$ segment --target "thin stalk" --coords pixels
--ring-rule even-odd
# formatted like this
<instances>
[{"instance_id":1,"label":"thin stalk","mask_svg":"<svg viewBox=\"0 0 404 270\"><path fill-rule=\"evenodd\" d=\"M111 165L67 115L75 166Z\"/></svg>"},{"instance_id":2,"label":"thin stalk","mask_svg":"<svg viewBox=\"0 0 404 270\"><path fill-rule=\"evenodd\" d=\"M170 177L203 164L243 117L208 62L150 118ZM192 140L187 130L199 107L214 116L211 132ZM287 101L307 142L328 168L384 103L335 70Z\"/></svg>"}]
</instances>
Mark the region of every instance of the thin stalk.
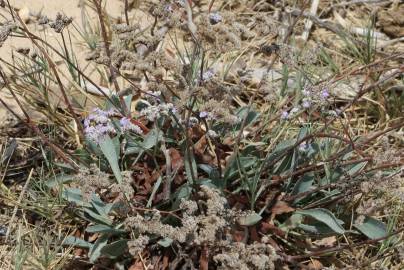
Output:
<instances>
[{"instance_id":1,"label":"thin stalk","mask_svg":"<svg viewBox=\"0 0 404 270\"><path fill-rule=\"evenodd\" d=\"M109 41L108 34L106 29L104 17L101 2L102 4L102 0L93 0L93 2L96 8L100 23L102 37L104 42L105 51L107 56L109 59L108 63L111 79L114 85L116 93L120 93L120 89L119 85L117 81L117 75L115 70L111 62L111 51L109 45ZM125 115L129 116L130 113L122 96L118 96L123 110Z\"/></svg>"}]
</instances>

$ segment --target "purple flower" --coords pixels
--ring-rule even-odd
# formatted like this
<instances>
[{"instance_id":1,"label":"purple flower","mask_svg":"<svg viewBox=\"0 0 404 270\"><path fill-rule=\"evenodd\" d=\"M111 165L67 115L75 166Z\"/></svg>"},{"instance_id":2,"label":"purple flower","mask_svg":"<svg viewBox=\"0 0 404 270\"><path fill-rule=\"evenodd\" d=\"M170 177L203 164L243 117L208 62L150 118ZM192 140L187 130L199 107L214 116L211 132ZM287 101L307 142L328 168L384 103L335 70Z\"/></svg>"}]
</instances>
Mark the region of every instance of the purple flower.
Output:
<instances>
[{"instance_id":1,"label":"purple flower","mask_svg":"<svg viewBox=\"0 0 404 270\"><path fill-rule=\"evenodd\" d=\"M122 132L131 131L135 132L133 133L141 134L143 133L142 129L138 126L132 123L130 119L126 117L124 117L120 119L120 124Z\"/></svg>"},{"instance_id":2,"label":"purple flower","mask_svg":"<svg viewBox=\"0 0 404 270\"><path fill-rule=\"evenodd\" d=\"M207 118L209 115L209 113L205 111L203 111L199 113L199 117L202 118Z\"/></svg>"},{"instance_id":3,"label":"purple flower","mask_svg":"<svg viewBox=\"0 0 404 270\"><path fill-rule=\"evenodd\" d=\"M116 133L115 128L113 126L109 117L117 113L113 109L106 111L102 110L98 108L92 109L92 111L84 121L84 130L85 134L88 139L97 143L101 141L109 134Z\"/></svg>"},{"instance_id":4,"label":"purple flower","mask_svg":"<svg viewBox=\"0 0 404 270\"><path fill-rule=\"evenodd\" d=\"M214 71L212 69L208 69L207 71L202 74L202 81L205 81L203 82L211 80L215 75Z\"/></svg>"},{"instance_id":5,"label":"purple flower","mask_svg":"<svg viewBox=\"0 0 404 270\"><path fill-rule=\"evenodd\" d=\"M125 117L122 117L120 120L120 124L122 129L126 129L132 124L129 118Z\"/></svg>"},{"instance_id":6,"label":"purple flower","mask_svg":"<svg viewBox=\"0 0 404 270\"><path fill-rule=\"evenodd\" d=\"M86 127L84 131L87 138L88 139L98 144L108 136L106 135L112 134L116 132L113 126L109 123L105 125L103 124L99 124L92 126Z\"/></svg>"},{"instance_id":7,"label":"purple flower","mask_svg":"<svg viewBox=\"0 0 404 270\"><path fill-rule=\"evenodd\" d=\"M330 96L328 90L327 89L323 89L321 93L322 98L325 99L329 97Z\"/></svg>"},{"instance_id":8,"label":"purple flower","mask_svg":"<svg viewBox=\"0 0 404 270\"><path fill-rule=\"evenodd\" d=\"M164 11L167 12L168 12L172 13L173 11L173 9L171 5L167 5L164 7Z\"/></svg>"},{"instance_id":9,"label":"purple flower","mask_svg":"<svg viewBox=\"0 0 404 270\"><path fill-rule=\"evenodd\" d=\"M209 16L210 23L213 24L213 25L218 23L222 21L223 18L222 17L218 12L214 12L216 13L211 13Z\"/></svg>"},{"instance_id":10,"label":"purple flower","mask_svg":"<svg viewBox=\"0 0 404 270\"><path fill-rule=\"evenodd\" d=\"M309 145L305 142L302 142L299 146L299 151L304 152L307 150L308 150Z\"/></svg>"},{"instance_id":11,"label":"purple flower","mask_svg":"<svg viewBox=\"0 0 404 270\"><path fill-rule=\"evenodd\" d=\"M281 119L286 120L284 119L288 119L289 115L290 114L286 111L282 111L281 115Z\"/></svg>"},{"instance_id":12,"label":"purple flower","mask_svg":"<svg viewBox=\"0 0 404 270\"><path fill-rule=\"evenodd\" d=\"M302 106L305 108L309 108L311 105L310 100L306 99L303 99Z\"/></svg>"}]
</instances>

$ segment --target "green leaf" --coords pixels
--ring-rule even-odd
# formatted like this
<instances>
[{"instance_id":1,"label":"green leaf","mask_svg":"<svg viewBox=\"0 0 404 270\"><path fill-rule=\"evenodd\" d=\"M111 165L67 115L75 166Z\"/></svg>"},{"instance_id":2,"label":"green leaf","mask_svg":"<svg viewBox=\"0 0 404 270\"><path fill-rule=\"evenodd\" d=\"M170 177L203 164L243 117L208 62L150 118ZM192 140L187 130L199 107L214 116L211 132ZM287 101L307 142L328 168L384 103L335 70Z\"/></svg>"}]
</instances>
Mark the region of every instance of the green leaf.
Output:
<instances>
[{"instance_id":1,"label":"green leaf","mask_svg":"<svg viewBox=\"0 0 404 270\"><path fill-rule=\"evenodd\" d=\"M344 228L340 225L340 221L333 215L333 213L326 209L320 208L316 209L312 209L296 211L299 214L301 214L305 216L308 216L318 221L323 223L333 230L335 232L339 234L341 234L345 233L345 232Z\"/></svg>"},{"instance_id":2,"label":"green leaf","mask_svg":"<svg viewBox=\"0 0 404 270\"><path fill-rule=\"evenodd\" d=\"M90 216L94 221L94 222L98 223L102 223L108 225L112 225L112 220L107 216L100 215L96 213L90 209L86 208L84 208L84 212Z\"/></svg>"},{"instance_id":3,"label":"green leaf","mask_svg":"<svg viewBox=\"0 0 404 270\"><path fill-rule=\"evenodd\" d=\"M162 246L166 248L170 246L171 246L171 245L173 242L174 241L170 238L166 238L159 240L157 243Z\"/></svg>"},{"instance_id":4,"label":"green leaf","mask_svg":"<svg viewBox=\"0 0 404 270\"><path fill-rule=\"evenodd\" d=\"M76 203L79 206L90 206L90 204L84 201L82 195L81 190L77 188L65 188L62 193L62 197L66 200L70 202Z\"/></svg>"},{"instance_id":5,"label":"green leaf","mask_svg":"<svg viewBox=\"0 0 404 270\"><path fill-rule=\"evenodd\" d=\"M152 205L153 200L158 189L159 188L162 181L162 177L160 176L157 180L153 187L153 189L148 201L146 205L147 208L150 208ZM168 176L166 177L171 177L169 176Z\"/></svg>"},{"instance_id":6,"label":"green leaf","mask_svg":"<svg viewBox=\"0 0 404 270\"><path fill-rule=\"evenodd\" d=\"M123 97L124 101L129 112L131 111L131 106L132 102L133 94L129 94L129 95Z\"/></svg>"},{"instance_id":7,"label":"green leaf","mask_svg":"<svg viewBox=\"0 0 404 270\"><path fill-rule=\"evenodd\" d=\"M102 224L95 224L97 225L90 226L85 230L86 232L93 233L103 233L114 234L118 234L125 233L125 230L119 229L114 228L110 226Z\"/></svg>"},{"instance_id":8,"label":"green leaf","mask_svg":"<svg viewBox=\"0 0 404 270\"><path fill-rule=\"evenodd\" d=\"M309 128L306 126L305 126L301 128L297 137L296 142L298 142L308 135L309 133Z\"/></svg>"},{"instance_id":9,"label":"green leaf","mask_svg":"<svg viewBox=\"0 0 404 270\"><path fill-rule=\"evenodd\" d=\"M46 181L45 184L48 188L51 188L63 185L64 184L70 182L74 179L74 175L69 175L61 174L53 177Z\"/></svg>"},{"instance_id":10,"label":"green leaf","mask_svg":"<svg viewBox=\"0 0 404 270\"><path fill-rule=\"evenodd\" d=\"M111 258L115 258L121 255L126 251L128 247L127 244L128 240L124 239L120 240L118 240L112 243L107 245L102 248L101 253L102 254Z\"/></svg>"},{"instance_id":11,"label":"green leaf","mask_svg":"<svg viewBox=\"0 0 404 270\"><path fill-rule=\"evenodd\" d=\"M293 195L295 195L307 192L311 190L312 189L315 177L313 174L305 174L297 181L293 189L292 194ZM298 203L300 201L305 198L305 196L301 196L303 197L297 198L294 202L294 203Z\"/></svg>"},{"instance_id":12,"label":"green leaf","mask_svg":"<svg viewBox=\"0 0 404 270\"><path fill-rule=\"evenodd\" d=\"M91 263L93 263L99 258L101 254L101 250L107 245L109 235L102 235L102 236L98 238L94 244L92 246L89 251L89 259Z\"/></svg>"},{"instance_id":13,"label":"green leaf","mask_svg":"<svg viewBox=\"0 0 404 270\"><path fill-rule=\"evenodd\" d=\"M236 112L236 114L240 119L244 120L245 116L246 118L246 125L244 126L247 126L255 122L259 117L259 113L256 113L258 112L252 110L248 111L249 110L249 107L248 106L242 107ZM238 123L235 127L236 130L239 130L241 127L242 123ZM247 111L248 112L248 116L247 113Z\"/></svg>"},{"instance_id":14,"label":"green leaf","mask_svg":"<svg viewBox=\"0 0 404 270\"><path fill-rule=\"evenodd\" d=\"M373 239L381 238L387 236L387 228L385 224L371 217L365 217L365 219L362 224L355 224L354 227L355 227L362 233L368 237L368 238Z\"/></svg>"},{"instance_id":15,"label":"green leaf","mask_svg":"<svg viewBox=\"0 0 404 270\"><path fill-rule=\"evenodd\" d=\"M115 144L113 140L108 136L103 140L99 143L101 150L108 161L115 176L118 182L118 183L122 183L122 177L121 172L119 166L119 153L117 152Z\"/></svg>"},{"instance_id":16,"label":"green leaf","mask_svg":"<svg viewBox=\"0 0 404 270\"><path fill-rule=\"evenodd\" d=\"M306 174L300 178L296 183L296 184L293 189L292 194L295 195L306 192L310 190L313 184L314 180L314 176L313 174L307 175L309 174Z\"/></svg>"},{"instance_id":17,"label":"green leaf","mask_svg":"<svg viewBox=\"0 0 404 270\"><path fill-rule=\"evenodd\" d=\"M208 174L209 178L210 179L215 180L219 178L220 178L219 172L217 168L213 167L212 165L206 164L198 164L198 168L199 168L207 174Z\"/></svg>"},{"instance_id":18,"label":"green leaf","mask_svg":"<svg viewBox=\"0 0 404 270\"><path fill-rule=\"evenodd\" d=\"M102 201L95 193L92 193L91 204L97 211L99 214L105 217L108 217L108 215L110 212L113 206L113 203L109 203L107 204Z\"/></svg>"},{"instance_id":19,"label":"green leaf","mask_svg":"<svg viewBox=\"0 0 404 270\"><path fill-rule=\"evenodd\" d=\"M283 224L279 225L279 228L285 231L292 229L293 229L300 226L302 222L303 218L304 217L300 214L297 214L295 211Z\"/></svg>"},{"instance_id":20,"label":"green leaf","mask_svg":"<svg viewBox=\"0 0 404 270\"><path fill-rule=\"evenodd\" d=\"M139 147L133 146L131 147L129 147L123 152L127 155L135 154L140 153L144 150L143 149Z\"/></svg>"},{"instance_id":21,"label":"green leaf","mask_svg":"<svg viewBox=\"0 0 404 270\"><path fill-rule=\"evenodd\" d=\"M259 214L255 213L253 213L246 216L243 216L238 218L238 224L242 226L252 226L258 223L262 218Z\"/></svg>"},{"instance_id":22,"label":"green leaf","mask_svg":"<svg viewBox=\"0 0 404 270\"><path fill-rule=\"evenodd\" d=\"M267 157L265 162L268 164L270 164L272 163L280 157L284 152L289 150L293 148L291 147L294 146L295 142L295 140L291 139L293 140L286 140L279 143L277 145L273 151Z\"/></svg>"},{"instance_id":23,"label":"green leaf","mask_svg":"<svg viewBox=\"0 0 404 270\"><path fill-rule=\"evenodd\" d=\"M355 175L357 173L363 169L366 165L368 163L366 160L365 162L361 162L356 164L352 166L351 167L348 171L348 174L351 176Z\"/></svg>"},{"instance_id":24,"label":"green leaf","mask_svg":"<svg viewBox=\"0 0 404 270\"><path fill-rule=\"evenodd\" d=\"M321 234L332 235L336 233L329 227L323 223L319 222L316 222L311 225L305 224L300 224L296 227L298 227L306 231L307 232L315 234Z\"/></svg>"},{"instance_id":25,"label":"green leaf","mask_svg":"<svg viewBox=\"0 0 404 270\"><path fill-rule=\"evenodd\" d=\"M238 157L235 156L229 163L229 164L226 168L224 174L224 178L228 180L239 175L239 168L238 163L239 165L240 163L243 168L243 170L247 170L257 164L258 159L255 157L246 157L242 156ZM239 158L239 162L237 162L237 158Z\"/></svg>"},{"instance_id":26,"label":"green leaf","mask_svg":"<svg viewBox=\"0 0 404 270\"><path fill-rule=\"evenodd\" d=\"M157 129L152 129L147 135L144 140L143 143L143 148L146 149L151 149L161 141L163 137L162 131L161 131Z\"/></svg>"},{"instance_id":27,"label":"green leaf","mask_svg":"<svg viewBox=\"0 0 404 270\"><path fill-rule=\"evenodd\" d=\"M292 151L291 153L282 158L282 162L280 162L275 166L274 170L275 174L283 174L289 171L293 166L295 151Z\"/></svg>"},{"instance_id":28,"label":"green leaf","mask_svg":"<svg viewBox=\"0 0 404 270\"><path fill-rule=\"evenodd\" d=\"M91 248L93 244L90 243L82 239L73 236L69 236L63 241L62 245L74 246L76 247L87 248Z\"/></svg>"}]
</instances>

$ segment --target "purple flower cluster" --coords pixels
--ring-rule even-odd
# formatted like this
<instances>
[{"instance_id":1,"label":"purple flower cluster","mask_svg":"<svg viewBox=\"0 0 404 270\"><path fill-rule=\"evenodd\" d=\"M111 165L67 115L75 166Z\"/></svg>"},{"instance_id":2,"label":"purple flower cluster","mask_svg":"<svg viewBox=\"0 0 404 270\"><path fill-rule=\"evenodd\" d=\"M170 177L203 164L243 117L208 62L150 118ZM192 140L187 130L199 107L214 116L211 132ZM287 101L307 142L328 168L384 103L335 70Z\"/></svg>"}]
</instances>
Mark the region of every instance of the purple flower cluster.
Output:
<instances>
[{"instance_id":1,"label":"purple flower cluster","mask_svg":"<svg viewBox=\"0 0 404 270\"><path fill-rule=\"evenodd\" d=\"M203 82L210 81L215 75L214 71L212 69L208 69L207 71L202 74L202 80Z\"/></svg>"},{"instance_id":2,"label":"purple flower cluster","mask_svg":"<svg viewBox=\"0 0 404 270\"><path fill-rule=\"evenodd\" d=\"M298 148L300 152L305 152L309 149L309 145L305 142L302 142L299 146Z\"/></svg>"},{"instance_id":3,"label":"purple flower cluster","mask_svg":"<svg viewBox=\"0 0 404 270\"><path fill-rule=\"evenodd\" d=\"M216 12L215 13L211 13L209 16L210 23L213 24L211 25L217 24L223 20L223 17L219 14L221 13Z\"/></svg>"},{"instance_id":4,"label":"purple flower cluster","mask_svg":"<svg viewBox=\"0 0 404 270\"><path fill-rule=\"evenodd\" d=\"M302 89L302 93L304 97L302 100L301 106L304 108L308 109L309 108L313 105L317 104L321 105L325 103L330 96L329 90L326 88L324 88L320 90L314 90L316 89L310 86L305 86L303 90Z\"/></svg>"},{"instance_id":5,"label":"purple flower cluster","mask_svg":"<svg viewBox=\"0 0 404 270\"><path fill-rule=\"evenodd\" d=\"M111 117L120 115L113 109L106 111L98 108L94 108L88 116L84 121L84 129L85 135L87 139L94 142L98 144L102 142L109 135L116 134L117 132L112 122ZM120 130L123 132L133 132L137 134L141 134L143 133L142 129L138 126L132 123L130 119L126 117L122 117L119 122L120 124Z\"/></svg>"},{"instance_id":6,"label":"purple flower cluster","mask_svg":"<svg viewBox=\"0 0 404 270\"><path fill-rule=\"evenodd\" d=\"M281 113L281 117L280 115L281 120L285 120L289 119L293 117L299 112L300 108L298 105L297 107L293 107L289 112L287 111L282 111Z\"/></svg>"},{"instance_id":7,"label":"purple flower cluster","mask_svg":"<svg viewBox=\"0 0 404 270\"><path fill-rule=\"evenodd\" d=\"M137 125L133 124L129 118L125 117L124 117L120 119L120 123L121 131L124 132L131 131L137 134L142 134L143 132L141 128Z\"/></svg>"},{"instance_id":8,"label":"purple flower cluster","mask_svg":"<svg viewBox=\"0 0 404 270\"><path fill-rule=\"evenodd\" d=\"M284 120L288 119L289 117L289 113L286 111L282 111L281 115L281 119Z\"/></svg>"},{"instance_id":9,"label":"purple flower cluster","mask_svg":"<svg viewBox=\"0 0 404 270\"><path fill-rule=\"evenodd\" d=\"M328 89L323 89L321 92L321 96L323 99L327 99L330 95L328 91Z\"/></svg>"},{"instance_id":10,"label":"purple flower cluster","mask_svg":"<svg viewBox=\"0 0 404 270\"><path fill-rule=\"evenodd\" d=\"M116 112L113 110L105 111L97 108L92 110L88 117L84 121L84 131L87 138L91 141L96 143L100 143L104 139L105 139L107 135L117 133L110 119Z\"/></svg>"}]
</instances>

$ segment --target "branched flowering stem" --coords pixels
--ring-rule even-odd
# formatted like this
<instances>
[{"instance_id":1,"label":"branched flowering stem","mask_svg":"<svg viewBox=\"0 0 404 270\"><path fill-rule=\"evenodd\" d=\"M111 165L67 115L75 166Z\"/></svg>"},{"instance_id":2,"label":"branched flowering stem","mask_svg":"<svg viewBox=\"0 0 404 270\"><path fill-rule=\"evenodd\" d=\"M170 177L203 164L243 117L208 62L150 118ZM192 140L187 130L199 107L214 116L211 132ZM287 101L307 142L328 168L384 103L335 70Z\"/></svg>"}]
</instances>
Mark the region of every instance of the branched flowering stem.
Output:
<instances>
[{"instance_id":1,"label":"branched flowering stem","mask_svg":"<svg viewBox=\"0 0 404 270\"><path fill-rule=\"evenodd\" d=\"M102 7L101 2L102 4L102 0L93 0L93 2L96 8L100 22L101 32L103 38L105 49L106 54L108 58L108 63L111 79L113 82L116 92L118 93L120 92L120 88L116 77L116 72L111 62L111 51L110 51L108 35L105 25L105 24ZM119 96L119 98L123 111L125 115L129 116L129 112L125 102L122 96Z\"/></svg>"}]
</instances>

